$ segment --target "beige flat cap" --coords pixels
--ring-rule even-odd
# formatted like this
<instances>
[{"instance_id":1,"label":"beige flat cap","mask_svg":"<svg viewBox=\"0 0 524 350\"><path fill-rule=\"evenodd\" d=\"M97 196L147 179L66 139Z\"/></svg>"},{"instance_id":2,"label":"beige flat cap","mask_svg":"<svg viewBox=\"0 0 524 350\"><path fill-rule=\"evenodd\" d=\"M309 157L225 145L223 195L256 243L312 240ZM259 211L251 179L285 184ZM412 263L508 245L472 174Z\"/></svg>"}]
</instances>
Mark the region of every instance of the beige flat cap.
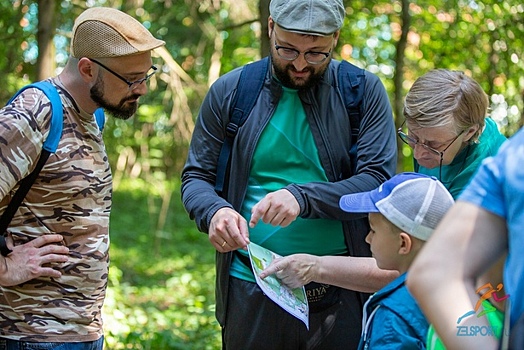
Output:
<instances>
[{"instance_id":1,"label":"beige flat cap","mask_svg":"<svg viewBox=\"0 0 524 350\"><path fill-rule=\"evenodd\" d=\"M71 45L71 56L78 58L84 57L93 58L100 58L117 57L134 55L149 51L161 46L166 45L164 41L155 38L139 21L127 14L116 9L104 7L96 7L85 10L76 20L73 27Z\"/></svg>"}]
</instances>

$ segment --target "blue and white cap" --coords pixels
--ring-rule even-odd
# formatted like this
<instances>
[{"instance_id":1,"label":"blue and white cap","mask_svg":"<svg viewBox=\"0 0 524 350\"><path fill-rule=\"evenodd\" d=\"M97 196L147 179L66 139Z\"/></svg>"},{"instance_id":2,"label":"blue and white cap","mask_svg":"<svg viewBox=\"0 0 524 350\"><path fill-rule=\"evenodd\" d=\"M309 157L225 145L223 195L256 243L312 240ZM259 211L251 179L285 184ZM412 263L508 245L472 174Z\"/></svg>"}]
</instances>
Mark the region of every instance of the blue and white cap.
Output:
<instances>
[{"instance_id":1,"label":"blue and white cap","mask_svg":"<svg viewBox=\"0 0 524 350\"><path fill-rule=\"evenodd\" d=\"M339 207L346 212L361 213L379 212L392 223L407 233L424 241L428 239L449 208L454 204L453 197L440 181L434 177L411 172L405 172L396 175L382 184L376 189L371 191L345 195L340 198Z\"/></svg>"}]
</instances>

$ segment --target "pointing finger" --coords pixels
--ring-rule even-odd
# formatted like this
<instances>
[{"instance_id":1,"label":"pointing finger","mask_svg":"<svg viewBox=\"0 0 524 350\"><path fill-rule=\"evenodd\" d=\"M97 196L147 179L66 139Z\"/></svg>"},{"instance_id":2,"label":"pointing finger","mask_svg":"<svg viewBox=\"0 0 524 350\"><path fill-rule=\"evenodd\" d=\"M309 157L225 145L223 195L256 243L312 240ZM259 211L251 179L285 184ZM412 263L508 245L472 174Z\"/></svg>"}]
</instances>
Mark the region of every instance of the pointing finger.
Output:
<instances>
[{"instance_id":1,"label":"pointing finger","mask_svg":"<svg viewBox=\"0 0 524 350\"><path fill-rule=\"evenodd\" d=\"M270 275L276 274L276 273L281 271L285 268L284 264L280 259L276 259L265 269L260 273L260 278L264 279L265 278Z\"/></svg>"}]
</instances>

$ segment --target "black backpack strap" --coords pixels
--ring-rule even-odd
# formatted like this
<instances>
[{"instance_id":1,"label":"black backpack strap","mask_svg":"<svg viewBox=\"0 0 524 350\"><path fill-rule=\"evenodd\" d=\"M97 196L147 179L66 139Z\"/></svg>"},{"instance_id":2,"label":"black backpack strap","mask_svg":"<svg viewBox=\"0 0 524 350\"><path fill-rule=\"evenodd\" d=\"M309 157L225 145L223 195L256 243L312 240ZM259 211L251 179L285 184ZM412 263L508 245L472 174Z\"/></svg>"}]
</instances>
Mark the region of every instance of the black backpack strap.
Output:
<instances>
[{"instance_id":1,"label":"black backpack strap","mask_svg":"<svg viewBox=\"0 0 524 350\"><path fill-rule=\"evenodd\" d=\"M219 194L223 192L227 174L228 174L230 155L234 139L239 129L244 123L254 106L262 88L267 71L268 61L267 57L261 60L245 65L242 69L234 98L232 103L230 119L226 127L226 136L224 140L218 160L216 178L215 191Z\"/></svg>"},{"instance_id":2,"label":"black backpack strap","mask_svg":"<svg viewBox=\"0 0 524 350\"><path fill-rule=\"evenodd\" d=\"M1 235L0 236L0 254L5 257L11 253L12 251L7 246L6 240L5 236Z\"/></svg>"},{"instance_id":3,"label":"black backpack strap","mask_svg":"<svg viewBox=\"0 0 524 350\"><path fill-rule=\"evenodd\" d=\"M39 173L43 167L47 160L51 152L50 152L42 148L42 152L36 165L33 171L20 182L20 185L0 219L0 234L3 234L7 229L13 217L17 210L38 176Z\"/></svg>"},{"instance_id":4,"label":"black backpack strap","mask_svg":"<svg viewBox=\"0 0 524 350\"><path fill-rule=\"evenodd\" d=\"M21 89L9 100L8 104L12 102L21 92L28 88L37 88L43 91L51 103L51 124L49 134L44 142L42 151L38 161L33 171L20 182L20 185L0 219L0 234L3 234L7 229L15 213L33 184L42 168L46 162L50 154L55 152L62 133L63 119L63 115L62 104L57 90L52 84L46 81L42 81L25 86ZM5 249L0 249L2 255L7 255L10 251L5 246Z\"/></svg>"},{"instance_id":5,"label":"black backpack strap","mask_svg":"<svg viewBox=\"0 0 524 350\"><path fill-rule=\"evenodd\" d=\"M362 113L361 109L365 86L365 76L364 69L358 67L344 60L340 62L337 74L337 80L339 89L344 101L345 106L349 117L351 130L351 144L350 153L352 168L352 173L356 174L357 154L357 144L360 128L360 124Z\"/></svg>"}]
</instances>

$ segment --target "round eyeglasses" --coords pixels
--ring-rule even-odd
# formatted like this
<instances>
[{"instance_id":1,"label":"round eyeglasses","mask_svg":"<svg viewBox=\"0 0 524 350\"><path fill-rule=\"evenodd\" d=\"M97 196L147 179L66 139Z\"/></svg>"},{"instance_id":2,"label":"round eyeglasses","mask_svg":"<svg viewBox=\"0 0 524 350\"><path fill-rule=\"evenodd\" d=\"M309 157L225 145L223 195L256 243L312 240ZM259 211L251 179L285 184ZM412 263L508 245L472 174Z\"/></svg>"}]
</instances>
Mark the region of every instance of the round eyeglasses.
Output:
<instances>
[{"instance_id":1,"label":"round eyeglasses","mask_svg":"<svg viewBox=\"0 0 524 350\"><path fill-rule=\"evenodd\" d=\"M136 80L131 82L126 79L119 74L104 65L96 60L92 59L88 59L91 61L95 63L103 68L124 82L128 85L128 89L129 91L133 90L137 88L143 83L147 81L156 73L158 68L157 67L153 65L148 72L144 78Z\"/></svg>"},{"instance_id":2,"label":"round eyeglasses","mask_svg":"<svg viewBox=\"0 0 524 350\"><path fill-rule=\"evenodd\" d=\"M426 150L435 155L439 157L439 181L442 177L442 166L444 154L447 149L463 134L465 130L462 130L457 136L453 138L445 148L441 151L440 151L425 144L420 142L402 131L404 125L405 125L406 121L404 121L401 126L397 131L399 136L402 141L413 149L418 145L422 147Z\"/></svg>"},{"instance_id":3,"label":"round eyeglasses","mask_svg":"<svg viewBox=\"0 0 524 350\"><path fill-rule=\"evenodd\" d=\"M275 40L274 45L278 55L281 58L288 61L293 61L298 58L301 52L293 48L286 47L278 45ZM324 62L331 54L331 49L329 52L325 52L307 51L303 53L305 59L307 63L314 65L320 64Z\"/></svg>"}]
</instances>

